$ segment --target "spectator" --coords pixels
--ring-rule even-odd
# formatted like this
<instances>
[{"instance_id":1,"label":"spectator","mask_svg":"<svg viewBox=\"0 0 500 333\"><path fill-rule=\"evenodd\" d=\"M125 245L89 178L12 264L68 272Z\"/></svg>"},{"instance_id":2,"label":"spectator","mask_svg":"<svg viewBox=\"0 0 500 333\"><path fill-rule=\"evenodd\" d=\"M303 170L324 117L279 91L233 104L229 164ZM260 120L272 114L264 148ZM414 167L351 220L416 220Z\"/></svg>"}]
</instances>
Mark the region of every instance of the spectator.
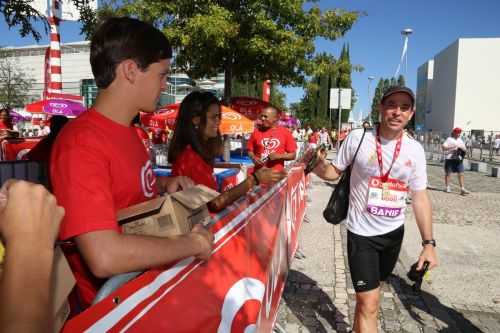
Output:
<instances>
[{"instance_id":1,"label":"spectator","mask_svg":"<svg viewBox=\"0 0 500 333\"><path fill-rule=\"evenodd\" d=\"M220 151L222 143L219 131L221 116L220 103L216 96L209 92L194 91L185 97L180 106L179 114L173 138L169 148L169 160L172 164L172 175L177 176L186 176L192 179L195 184L202 184L217 191L217 185L214 175L214 160ZM218 211L247 193L253 186L262 183L274 182L284 177L283 173L274 172L270 169L263 168L237 186L231 189L208 204L212 210Z\"/></svg>"},{"instance_id":2,"label":"spectator","mask_svg":"<svg viewBox=\"0 0 500 333\"><path fill-rule=\"evenodd\" d=\"M285 128L281 127L277 124L279 117L277 109L271 106L263 109L259 116L261 123L254 131L247 145L248 153L255 165L256 170L264 166L279 171L284 170L284 161L295 160L297 145L290 132Z\"/></svg>"},{"instance_id":3,"label":"spectator","mask_svg":"<svg viewBox=\"0 0 500 333\"><path fill-rule=\"evenodd\" d=\"M461 188L461 194L466 196L470 192L464 188L464 173L463 158L467 150L464 143L460 137L461 129L457 127L453 129L450 137L448 137L442 145L442 148L445 154L445 165L444 163L445 175L444 179L445 181L445 191L450 194L451 190L449 183L449 175L452 173L458 173L458 178L459 184Z\"/></svg>"},{"instance_id":4,"label":"spectator","mask_svg":"<svg viewBox=\"0 0 500 333\"><path fill-rule=\"evenodd\" d=\"M322 128L319 133L319 144L324 146L328 148L326 149L329 149L331 143L330 138L326 129L327 128Z\"/></svg>"},{"instance_id":5,"label":"spectator","mask_svg":"<svg viewBox=\"0 0 500 333\"><path fill-rule=\"evenodd\" d=\"M46 165L48 169L46 170L50 170L50 159L52 148L57 137L62 129L67 123L69 121L67 117L62 115L55 115L50 118L50 131L49 135L42 139L25 155L25 159L42 163ZM49 182L50 185L50 179Z\"/></svg>"},{"instance_id":6,"label":"spectator","mask_svg":"<svg viewBox=\"0 0 500 333\"><path fill-rule=\"evenodd\" d=\"M497 155L499 155L500 149L500 136L498 135L497 135L494 141L494 146L496 154Z\"/></svg>"},{"instance_id":7,"label":"spectator","mask_svg":"<svg viewBox=\"0 0 500 333\"><path fill-rule=\"evenodd\" d=\"M90 46L90 63L99 92L93 107L66 126L55 142L51 159L51 178L55 195L66 211L59 237L65 244L63 249L77 280L76 297L83 310L89 306L106 278L122 273L147 269L192 256L205 260L209 259L214 236L199 224L192 231L183 235L169 238L122 234L116 218L118 210L155 198L160 192L171 192L193 185L187 177L155 177L149 155L132 125L132 121L140 111L155 112L161 91L165 89L172 56L172 49L164 34L151 25L132 18L110 18L103 22L93 34Z\"/></svg>"},{"instance_id":8,"label":"spectator","mask_svg":"<svg viewBox=\"0 0 500 333\"><path fill-rule=\"evenodd\" d=\"M3 108L1 109L0 110L0 130L12 130L13 128L12 120L10 116L10 113L8 108Z\"/></svg>"},{"instance_id":9,"label":"spectator","mask_svg":"<svg viewBox=\"0 0 500 333\"><path fill-rule=\"evenodd\" d=\"M6 252L0 284L0 323L1 331L5 333L30 332L52 332L52 326L51 319L54 315L50 311L52 302L50 295L55 241L58 233L60 221L64 215L64 209L58 205L54 197L42 186L23 181L13 180L5 182L0 191L0 234L5 244Z\"/></svg>"},{"instance_id":10,"label":"spectator","mask_svg":"<svg viewBox=\"0 0 500 333\"><path fill-rule=\"evenodd\" d=\"M317 130L314 130L309 136L308 140L309 148L314 149L316 149L318 145L319 141L319 134Z\"/></svg>"},{"instance_id":11,"label":"spectator","mask_svg":"<svg viewBox=\"0 0 500 333\"><path fill-rule=\"evenodd\" d=\"M3 141L2 140L13 136L13 127L12 118L11 120L9 109L5 108L1 108L3 109L0 109L0 141Z\"/></svg>"}]
</instances>

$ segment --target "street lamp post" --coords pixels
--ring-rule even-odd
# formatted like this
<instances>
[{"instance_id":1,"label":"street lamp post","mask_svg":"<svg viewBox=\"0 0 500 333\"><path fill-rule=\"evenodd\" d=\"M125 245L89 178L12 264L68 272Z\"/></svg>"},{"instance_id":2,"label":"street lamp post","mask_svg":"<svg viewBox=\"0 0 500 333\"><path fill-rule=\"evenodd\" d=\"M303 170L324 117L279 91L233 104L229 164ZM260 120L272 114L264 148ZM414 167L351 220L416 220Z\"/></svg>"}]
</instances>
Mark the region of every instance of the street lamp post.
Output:
<instances>
[{"instance_id":1,"label":"street lamp post","mask_svg":"<svg viewBox=\"0 0 500 333\"><path fill-rule=\"evenodd\" d=\"M372 110L370 101L371 93L370 89L371 85L371 82L376 78L373 76L368 76L368 111L369 109L368 116L368 120L371 124L371 114Z\"/></svg>"},{"instance_id":2,"label":"street lamp post","mask_svg":"<svg viewBox=\"0 0 500 333\"><path fill-rule=\"evenodd\" d=\"M398 76L400 69L404 62L405 66L405 75L407 75L408 65L408 59L407 55L408 45L409 36L413 33L413 29L408 28L401 30L401 34L404 38L404 43L402 52L400 62L398 65L396 72L394 76L395 78Z\"/></svg>"}]
</instances>

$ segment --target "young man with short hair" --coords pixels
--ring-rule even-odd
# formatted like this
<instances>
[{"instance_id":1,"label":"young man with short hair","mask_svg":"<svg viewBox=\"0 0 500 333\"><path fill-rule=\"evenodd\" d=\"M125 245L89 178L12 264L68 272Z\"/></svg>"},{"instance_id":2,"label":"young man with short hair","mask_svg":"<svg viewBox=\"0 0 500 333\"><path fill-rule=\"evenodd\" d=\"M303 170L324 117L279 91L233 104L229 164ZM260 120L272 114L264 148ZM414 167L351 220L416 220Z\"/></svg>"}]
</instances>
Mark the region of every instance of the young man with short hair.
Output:
<instances>
[{"instance_id":1,"label":"young man with short hair","mask_svg":"<svg viewBox=\"0 0 500 333\"><path fill-rule=\"evenodd\" d=\"M59 238L69 244L63 248L77 280L78 301L83 309L90 305L96 293L106 278L126 272L144 270L190 256L206 259L210 256L214 236L198 224L189 234L168 238L128 235L122 233L116 217L118 210L156 197L159 192L172 192L193 184L186 177L166 178L156 178L147 152L131 122L140 111L153 112L156 108L161 91L165 88L172 55L171 46L163 34L153 26L135 19L123 17L107 19L92 36L90 60L96 83L100 90L94 106L64 128L56 140L51 159L51 179L58 202L66 209L66 215L62 223Z\"/></svg>"},{"instance_id":2,"label":"young man with short hair","mask_svg":"<svg viewBox=\"0 0 500 333\"><path fill-rule=\"evenodd\" d=\"M324 160L313 170L317 175L326 180L335 180L347 167L351 167L349 208L346 225L348 232L348 259L353 285L356 292L356 307L354 329L357 333L376 332L380 293L380 283L386 280L394 268L398 258L403 238L406 201L407 194L411 190L413 209L423 242L423 248L418 259L418 270L422 269L424 262L428 260L430 269L437 265L437 260L432 230L432 214L430 200L426 191L427 181L425 153L421 145L404 133L404 129L414 114L415 97L412 91L405 87L392 87L383 95L379 109L382 121L376 129L367 129L362 142L363 130L354 130L346 139L337 156L337 160L331 164ZM353 163L354 154L360 144L360 149Z\"/></svg>"}]
</instances>

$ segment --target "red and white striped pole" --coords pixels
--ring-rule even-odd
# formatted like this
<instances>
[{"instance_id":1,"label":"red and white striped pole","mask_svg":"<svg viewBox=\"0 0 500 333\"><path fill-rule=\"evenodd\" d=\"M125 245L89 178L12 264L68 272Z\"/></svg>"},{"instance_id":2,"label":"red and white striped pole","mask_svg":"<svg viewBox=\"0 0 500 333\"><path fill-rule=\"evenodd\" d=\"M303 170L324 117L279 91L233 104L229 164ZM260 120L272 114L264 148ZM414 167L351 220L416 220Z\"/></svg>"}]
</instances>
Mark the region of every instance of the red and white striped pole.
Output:
<instances>
[{"instance_id":1,"label":"red and white striped pole","mask_svg":"<svg viewBox=\"0 0 500 333\"><path fill-rule=\"evenodd\" d=\"M268 102L270 101L270 97L271 81L269 80L264 80L263 84L262 95L262 100L266 102Z\"/></svg>"},{"instance_id":2,"label":"red and white striped pole","mask_svg":"<svg viewBox=\"0 0 500 333\"><path fill-rule=\"evenodd\" d=\"M50 12L50 16L48 20L50 27L50 76L49 89L48 89L50 93L62 93L62 78L61 55L60 41L59 26L59 20L60 4L58 0L53 0Z\"/></svg>"}]
</instances>

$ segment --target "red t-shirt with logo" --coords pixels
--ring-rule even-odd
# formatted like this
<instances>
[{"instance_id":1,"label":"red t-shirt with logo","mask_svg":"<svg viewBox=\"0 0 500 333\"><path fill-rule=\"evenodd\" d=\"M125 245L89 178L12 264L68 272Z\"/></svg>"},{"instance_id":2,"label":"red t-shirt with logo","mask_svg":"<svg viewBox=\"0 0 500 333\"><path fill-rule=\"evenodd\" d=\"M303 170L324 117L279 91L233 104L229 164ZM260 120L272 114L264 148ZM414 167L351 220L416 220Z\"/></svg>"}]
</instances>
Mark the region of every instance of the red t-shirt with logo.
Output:
<instances>
[{"instance_id":1,"label":"red t-shirt with logo","mask_svg":"<svg viewBox=\"0 0 500 333\"><path fill-rule=\"evenodd\" d=\"M192 179L195 184L202 184L217 191L217 184L213 172L213 166L209 164L196 152L192 148L189 144L177 158L172 165L172 176L186 176Z\"/></svg>"},{"instance_id":2,"label":"red t-shirt with logo","mask_svg":"<svg viewBox=\"0 0 500 333\"><path fill-rule=\"evenodd\" d=\"M319 140L319 134L318 132L314 132L309 138L309 143L313 144L317 144Z\"/></svg>"},{"instance_id":3,"label":"red t-shirt with logo","mask_svg":"<svg viewBox=\"0 0 500 333\"><path fill-rule=\"evenodd\" d=\"M59 204L65 208L65 215L60 227L59 239L69 240L70 245L62 246L77 281L77 290L80 302L84 308L90 305L97 291L104 281L93 276L74 244L73 238L86 233L101 230L110 230L121 231L116 219L117 210L157 197L156 179L147 153L133 126L124 126L91 109L64 127L55 142L51 157L50 173L54 193Z\"/></svg>"},{"instance_id":4,"label":"red t-shirt with logo","mask_svg":"<svg viewBox=\"0 0 500 333\"><path fill-rule=\"evenodd\" d=\"M283 154L284 153L291 153L295 152L297 148L295 139L287 129L282 127L273 127L263 131L257 128L252 134L247 145L247 150L253 152L256 157L260 159L267 157L271 153ZM277 171L280 171L284 169L284 160L270 161L268 160L265 164L266 167L272 168Z\"/></svg>"}]
</instances>

